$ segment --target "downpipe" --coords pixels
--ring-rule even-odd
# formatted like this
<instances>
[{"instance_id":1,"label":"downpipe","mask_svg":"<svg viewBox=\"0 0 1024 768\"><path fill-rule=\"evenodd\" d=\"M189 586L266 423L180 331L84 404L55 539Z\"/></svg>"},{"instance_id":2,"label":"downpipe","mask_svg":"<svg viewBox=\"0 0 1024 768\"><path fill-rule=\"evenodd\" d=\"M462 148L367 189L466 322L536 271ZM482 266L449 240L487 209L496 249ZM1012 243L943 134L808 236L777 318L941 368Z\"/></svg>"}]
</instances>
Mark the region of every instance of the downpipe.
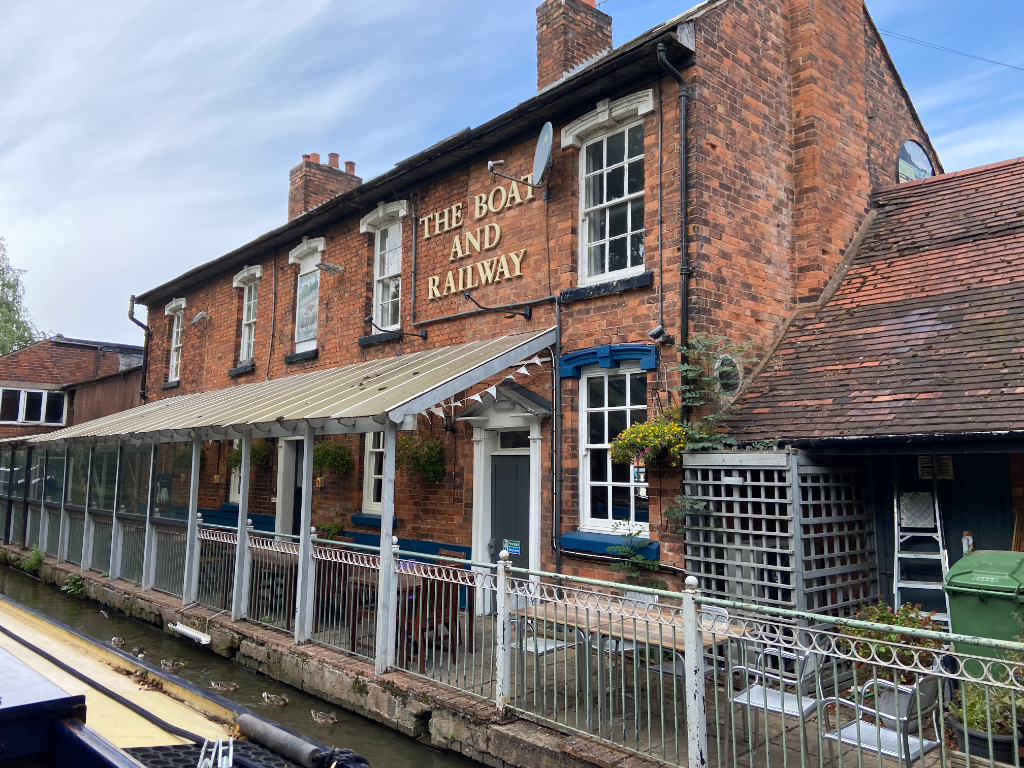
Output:
<instances>
[{"instance_id":1,"label":"downpipe","mask_svg":"<svg viewBox=\"0 0 1024 768\"><path fill-rule=\"evenodd\" d=\"M138 320L135 316L135 309L136 299L135 295L131 295L128 316L129 320L144 330L144 338L142 362L141 367L141 381L139 393L140 399L144 405L147 401L147 387L148 365L149 352L151 336L151 331L148 325Z\"/></svg>"}]
</instances>

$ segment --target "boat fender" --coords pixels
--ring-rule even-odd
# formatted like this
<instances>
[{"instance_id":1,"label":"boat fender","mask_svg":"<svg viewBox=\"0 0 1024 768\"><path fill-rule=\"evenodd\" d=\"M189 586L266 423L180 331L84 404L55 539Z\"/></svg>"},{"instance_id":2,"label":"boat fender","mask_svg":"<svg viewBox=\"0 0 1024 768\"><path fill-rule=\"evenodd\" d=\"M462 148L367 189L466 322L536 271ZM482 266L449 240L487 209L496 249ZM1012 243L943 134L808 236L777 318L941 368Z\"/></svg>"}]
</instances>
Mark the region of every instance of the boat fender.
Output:
<instances>
[{"instance_id":1,"label":"boat fender","mask_svg":"<svg viewBox=\"0 0 1024 768\"><path fill-rule=\"evenodd\" d=\"M323 752L320 746L313 744L266 721L249 714L243 714L238 717L237 721L241 734L253 741L306 768L317 768L317 759Z\"/></svg>"},{"instance_id":2,"label":"boat fender","mask_svg":"<svg viewBox=\"0 0 1024 768\"><path fill-rule=\"evenodd\" d=\"M323 752L318 756L316 768L371 768L367 760L357 753L348 749L334 748L327 752Z\"/></svg>"}]
</instances>

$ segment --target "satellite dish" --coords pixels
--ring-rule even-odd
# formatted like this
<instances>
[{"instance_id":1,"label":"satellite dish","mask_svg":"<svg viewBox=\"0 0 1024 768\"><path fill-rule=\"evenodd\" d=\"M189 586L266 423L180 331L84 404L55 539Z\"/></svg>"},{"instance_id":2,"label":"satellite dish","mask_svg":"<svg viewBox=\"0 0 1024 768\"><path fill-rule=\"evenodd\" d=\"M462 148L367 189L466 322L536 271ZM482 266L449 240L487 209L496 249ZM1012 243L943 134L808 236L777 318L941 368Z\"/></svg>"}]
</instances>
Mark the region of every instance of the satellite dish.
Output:
<instances>
[{"instance_id":1,"label":"satellite dish","mask_svg":"<svg viewBox=\"0 0 1024 768\"><path fill-rule=\"evenodd\" d=\"M534 186L540 186L552 163L552 152L553 129L551 122L546 122L540 133L536 147L532 172L532 182Z\"/></svg>"}]
</instances>

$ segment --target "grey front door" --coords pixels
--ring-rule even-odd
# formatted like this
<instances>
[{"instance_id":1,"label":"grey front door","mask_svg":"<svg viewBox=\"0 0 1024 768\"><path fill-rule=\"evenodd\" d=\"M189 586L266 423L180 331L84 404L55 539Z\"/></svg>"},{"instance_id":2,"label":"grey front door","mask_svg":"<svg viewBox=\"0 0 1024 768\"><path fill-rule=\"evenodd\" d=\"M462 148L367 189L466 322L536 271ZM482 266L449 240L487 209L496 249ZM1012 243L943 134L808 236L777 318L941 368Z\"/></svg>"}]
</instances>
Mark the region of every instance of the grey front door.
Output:
<instances>
[{"instance_id":1,"label":"grey front door","mask_svg":"<svg viewBox=\"0 0 1024 768\"><path fill-rule=\"evenodd\" d=\"M511 556L510 560L515 567L529 568L529 492L530 456L496 455L492 457L492 535L494 539L495 561L501 549L507 549Z\"/></svg>"}]
</instances>

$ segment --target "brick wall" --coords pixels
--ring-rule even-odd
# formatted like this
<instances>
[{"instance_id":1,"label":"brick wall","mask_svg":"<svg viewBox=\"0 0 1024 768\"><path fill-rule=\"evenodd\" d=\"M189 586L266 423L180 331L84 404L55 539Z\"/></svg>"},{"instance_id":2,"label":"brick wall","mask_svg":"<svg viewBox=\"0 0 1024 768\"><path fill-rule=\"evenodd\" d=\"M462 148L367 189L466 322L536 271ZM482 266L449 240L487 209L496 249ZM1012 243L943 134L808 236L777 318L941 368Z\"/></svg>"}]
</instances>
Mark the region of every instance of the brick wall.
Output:
<instances>
[{"instance_id":1,"label":"brick wall","mask_svg":"<svg viewBox=\"0 0 1024 768\"><path fill-rule=\"evenodd\" d=\"M42 388L56 388L62 385L98 377L119 371L119 354L115 351L108 351L95 347L76 346L49 339L44 340L0 357L0 385L16 386L20 383L30 384Z\"/></svg>"},{"instance_id":2,"label":"brick wall","mask_svg":"<svg viewBox=\"0 0 1024 768\"><path fill-rule=\"evenodd\" d=\"M784 5L765 1L715 6L696 20L697 63L683 73L691 87L688 196L689 255L693 266L690 330L723 334L738 342L754 341L753 355L762 356L789 314L829 276L861 222L872 185L893 181L899 143L911 137L930 147L862 5L849 0L826 10L797 1ZM462 297L463 265L523 250L521 275L472 290L477 301L490 306L545 297L577 285L579 253L579 150L559 147L560 127L556 123L549 202L519 186L517 205L509 183L488 173L485 161L502 158L506 174L519 178L530 171L535 146L532 137L402 196L411 203L403 224L402 327L413 332L410 297L415 289L417 322L476 309ZM262 260L254 372L231 379L227 371L237 363L241 290L232 288L230 273L187 293L187 319L206 309L211 319L185 325L181 384L163 395L202 391L528 330L538 331L555 325L553 305L537 304L532 319L481 313L429 325L427 341L411 336L360 348L356 339L374 332L363 319L373 311L373 235L359 233L356 219L324 227L325 260L346 267L340 276L321 272L318 359L286 364L283 357L293 351L296 266L287 264L288 243ZM645 264L653 285L562 306L562 353L606 343L651 343L646 332L661 323L679 338L680 296L678 89L674 79L665 78L636 88L656 88L656 111L645 115ZM399 471L396 512L399 535L469 545L472 519L472 442L468 425L446 431L422 419L419 431L444 440L450 467L444 482L435 486ZM563 469L562 531L578 526L578 380L561 381ZM330 478L315 493L315 521L349 522L362 503L362 437L346 437L357 463L353 472ZM651 536L662 540L666 560L681 563L683 551L674 527L661 514L679 491L679 472L669 469L651 473ZM678 350L663 345L658 370L649 374L649 408L653 411L676 402ZM150 391L156 393L166 375L170 324L161 307L152 307L153 340ZM546 567L551 565L551 427L544 424L541 536ZM496 248L453 260L453 237L490 224L500 225L501 238ZM461 204L462 226L443 233L443 218L423 220ZM474 200L478 197L513 203L476 220ZM550 371L532 376L527 386L551 400ZM565 571L595 576L605 566L566 559ZM409 279L414 227L418 277L415 288ZM443 289L449 271L456 289L438 297L429 288ZM659 168L663 234L659 252L658 214ZM663 151L658 156L659 122Z\"/></svg>"}]
</instances>

